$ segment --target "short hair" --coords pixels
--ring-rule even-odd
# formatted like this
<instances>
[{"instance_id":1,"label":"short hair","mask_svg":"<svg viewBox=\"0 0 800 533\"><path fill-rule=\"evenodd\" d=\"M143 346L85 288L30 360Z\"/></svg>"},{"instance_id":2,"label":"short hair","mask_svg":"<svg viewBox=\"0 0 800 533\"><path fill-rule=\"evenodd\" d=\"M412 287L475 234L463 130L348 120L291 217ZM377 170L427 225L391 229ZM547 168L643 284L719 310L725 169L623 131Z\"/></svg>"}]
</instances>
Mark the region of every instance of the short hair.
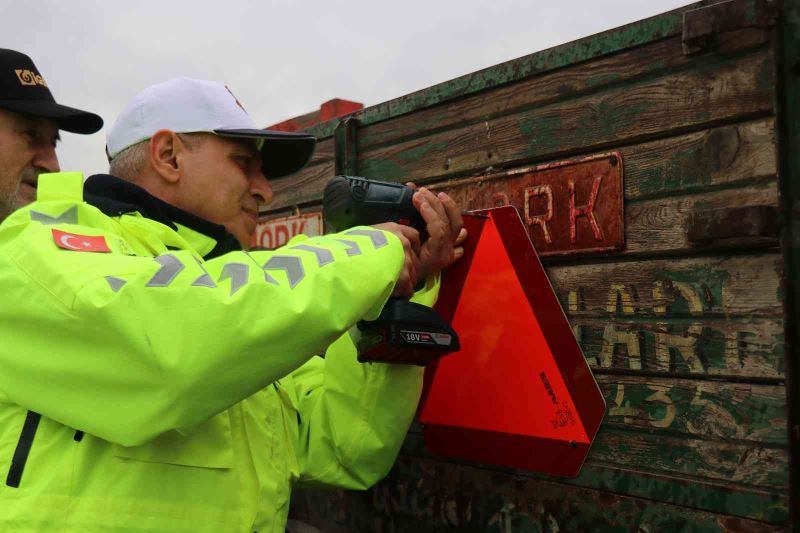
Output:
<instances>
[{"instance_id":1,"label":"short hair","mask_svg":"<svg viewBox=\"0 0 800 533\"><path fill-rule=\"evenodd\" d=\"M109 173L114 176L130 181L135 181L141 173L144 167L148 155L149 139L127 147L114 157L109 164Z\"/></svg>"},{"instance_id":2,"label":"short hair","mask_svg":"<svg viewBox=\"0 0 800 533\"><path fill-rule=\"evenodd\" d=\"M143 170L148 157L149 145L150 138L128 147L123 150L112 159L109 164L109 173L114 176L133 182L137 181ZM202 136L208 134L200 133L177 133L177 135L191 152L201 143Z\"/></svg>"}]
</instances>

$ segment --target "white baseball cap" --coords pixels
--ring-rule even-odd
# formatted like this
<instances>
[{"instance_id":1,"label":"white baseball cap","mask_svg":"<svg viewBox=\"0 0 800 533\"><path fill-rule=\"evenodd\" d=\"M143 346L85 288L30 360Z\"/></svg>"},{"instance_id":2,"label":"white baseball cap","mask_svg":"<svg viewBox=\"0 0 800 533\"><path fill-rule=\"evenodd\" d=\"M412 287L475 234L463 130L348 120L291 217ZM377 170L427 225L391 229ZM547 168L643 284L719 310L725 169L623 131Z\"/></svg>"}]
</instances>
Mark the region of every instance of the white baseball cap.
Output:
<instances>
[{"instance_id":1,"label":"white baseball cap","mask_svg":"<svg viewBox=\"0 0 800 533\"><path fill-rule=\"evenodd\" d=\"M259 129L227 86L217 82L180 77L148 87L134 97L118 117L108 132L106 148L109 159L113 158L126 148L148 139L158 130L165 129L180 133L190 133L205 132L227 137L259 139L263 163L262 168L266 178L280 177L300 170L310 159L315 147L315 137L309 134Z\"/></svg>"}]
</instances>

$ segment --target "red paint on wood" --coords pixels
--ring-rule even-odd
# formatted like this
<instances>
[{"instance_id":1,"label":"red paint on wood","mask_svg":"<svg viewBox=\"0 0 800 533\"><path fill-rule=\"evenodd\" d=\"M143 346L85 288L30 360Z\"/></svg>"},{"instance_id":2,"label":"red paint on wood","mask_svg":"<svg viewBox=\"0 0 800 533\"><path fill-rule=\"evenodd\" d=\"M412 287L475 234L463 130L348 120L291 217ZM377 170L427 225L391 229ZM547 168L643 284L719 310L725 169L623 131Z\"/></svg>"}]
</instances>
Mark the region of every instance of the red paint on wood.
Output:
<instances>
[{"instance_id":1,"label":"red paint on wood","mask_svg":"<svg viewBox=\"0 0 800 533\"><path fill-rule=\"evenodd\" d=\"M314 125L351 114L364 108L364 104L342 99L336 98L326 102L321 105L319 110L289 119L267 127L266 129L291 132L300 131L304 130Z\"/></svg>"}]
</instances>

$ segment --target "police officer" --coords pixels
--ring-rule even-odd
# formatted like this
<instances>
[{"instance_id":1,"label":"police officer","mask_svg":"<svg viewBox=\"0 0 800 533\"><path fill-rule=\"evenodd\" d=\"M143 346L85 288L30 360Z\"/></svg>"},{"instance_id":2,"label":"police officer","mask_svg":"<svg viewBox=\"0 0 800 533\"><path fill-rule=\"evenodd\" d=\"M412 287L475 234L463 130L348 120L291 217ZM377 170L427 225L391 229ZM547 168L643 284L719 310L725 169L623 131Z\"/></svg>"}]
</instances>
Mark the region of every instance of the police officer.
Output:
<instances>
[{"instance_id":1,"label":"police officer","mask_svg":"<svg viewBox=\"0 0 800 533\"><path fill-rule=\"evenodd\" d=\"M387 364L359 364L346 331L359 320L376 318L390 293L410 294L420 275L429 280L413 299L431 305L438 290L436 274L460 255L461 218L453 200L422 189L413 199L428 225L429 240L420 246L415 230L394 225L355 228L339 234L296 240L275 251L238 251L256 225L257 205L271 199L266 178L290 174L306 164L315 146L312 136L259 130L225 85L181 77L146 89L123 111L109 133L107 148L115 175L92 176L84 186L81 174L42 175L37 202L12 214L0 227L0 339L0 480L0 531L146 531L283 532L292 486L366 488L384 476L393 463L415 411L421 387L422 368Z\"/></svg>"},{"instance_id":2,"label":"police officer","mask_svg":"<svg viewBox=\"0 0 800 533\"><path fill-rule=\"evenodd\" d=\"M76 133L90 134L98 131L103 125L102 119L95 114L61 105L56 103L45 81L28 55L8 49L0 49L0 222L16 209L33 201L35 197L38 175L43 172L58 172L59 165L55 150L59 129Z\"/></svg>"}]
</instances>

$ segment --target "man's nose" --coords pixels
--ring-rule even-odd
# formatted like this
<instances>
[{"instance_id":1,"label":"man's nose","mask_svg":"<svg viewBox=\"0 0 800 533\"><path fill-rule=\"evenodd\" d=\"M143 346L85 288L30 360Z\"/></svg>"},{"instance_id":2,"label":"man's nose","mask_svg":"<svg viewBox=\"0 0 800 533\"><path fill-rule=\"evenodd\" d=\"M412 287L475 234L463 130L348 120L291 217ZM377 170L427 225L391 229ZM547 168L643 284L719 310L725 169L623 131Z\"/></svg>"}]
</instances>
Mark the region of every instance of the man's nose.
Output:
<instances>
[{"instance_id":1,"label":"man's nose","mask_svg":"<svg viewBox=\"0 0 800 533\"><path fill-rule=\"evenodd\" d=\"M272 188L263 173L257 172L251 180L250 192L257 200L260 205L266 205L272 202L274 196Z\"/></svg>"},{"instance_id":2,"label":"man's nose","mask_svg":"<svg viewBox=\"0 0 800 533\"><path fill-rule=\"evenodd\" d=\"M55 149L53 145L45 143L40 143L33 149L35 150L32 165L38 168L43 169L48 172L59 172L60 168Z\"/></svg>"}]
</instances>

